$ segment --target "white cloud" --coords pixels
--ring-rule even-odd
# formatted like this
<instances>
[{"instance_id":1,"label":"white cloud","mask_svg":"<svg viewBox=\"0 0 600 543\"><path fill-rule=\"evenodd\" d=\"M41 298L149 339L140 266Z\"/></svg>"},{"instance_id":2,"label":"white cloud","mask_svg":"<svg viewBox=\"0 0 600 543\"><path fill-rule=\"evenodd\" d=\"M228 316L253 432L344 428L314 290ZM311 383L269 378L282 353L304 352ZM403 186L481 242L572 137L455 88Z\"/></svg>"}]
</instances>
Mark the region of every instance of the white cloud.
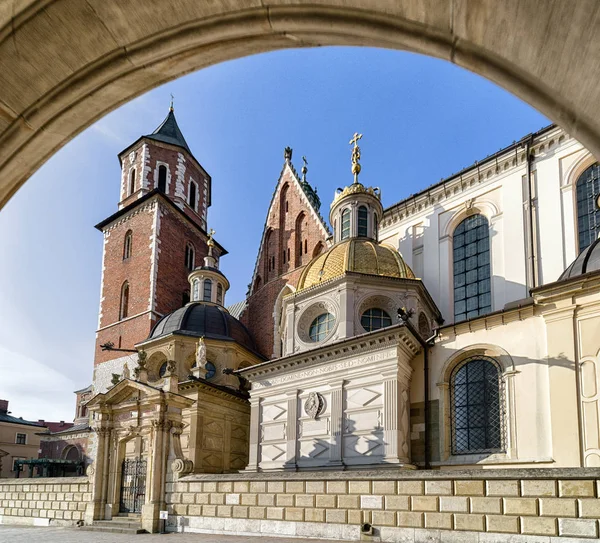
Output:
<instances>
[{"instance_id":1,"label":"white cloud","mask_svg":"<svg viewBox=\"0 0 600 543\"><path fill-rule=\"evenodd\" d=\"M42 419L49 421L72 421L75 411L75 396L73 392L78 387L71 379L49 367L31 358L0 346L0 398L9 401L9 410L13 416L35 421Z\"/></svg>"}]
</instances>

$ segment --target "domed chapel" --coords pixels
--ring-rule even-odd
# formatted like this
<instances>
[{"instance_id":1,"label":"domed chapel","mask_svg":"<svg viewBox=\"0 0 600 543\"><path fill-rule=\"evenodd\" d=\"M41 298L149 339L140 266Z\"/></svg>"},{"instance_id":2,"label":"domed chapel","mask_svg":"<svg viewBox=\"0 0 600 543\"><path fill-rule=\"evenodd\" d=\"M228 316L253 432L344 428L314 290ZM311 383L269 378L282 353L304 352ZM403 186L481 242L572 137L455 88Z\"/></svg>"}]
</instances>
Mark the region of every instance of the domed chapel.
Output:
<instances>
[{"instance_id":1,"label":"domed chapel","mask_svg":"<svg viewBox=\"0 0 600 543\"><path fill-rule=\"evenodd\" d=\"M142 528L157 531L160 511L167 509L171 526L200 525L203 517L231 516L250 522L243 494L222 494L222 504L174 504L173 484L206 474L229 473L241 478L288 472L329 473L369 469L394 474L428 470L599 467L600 313L600 166L584 147L554 124L385 209L376 183L393 191L391 180L372 180L362 170L359 133L350 140L350 170L346 183L334 193L325 221L317 189L309 182L306 158L298 174L288 147L268 210L246 299L227 301L230 283L219 267L227 252L210 228L208 210L212 202L212 179L188 146L171 107L164 122L120 152L120 201L116 212L96 226L103 236L103 269L93 382L84 399L78 397L77 445L90 466L93 499L88 519L109 519L120 514L140 514ZM282 521L300 513L298 498L289 517L282 497ZM317 514L314 504L301 513L304 521Z\"/></svg>"}]
</instances>

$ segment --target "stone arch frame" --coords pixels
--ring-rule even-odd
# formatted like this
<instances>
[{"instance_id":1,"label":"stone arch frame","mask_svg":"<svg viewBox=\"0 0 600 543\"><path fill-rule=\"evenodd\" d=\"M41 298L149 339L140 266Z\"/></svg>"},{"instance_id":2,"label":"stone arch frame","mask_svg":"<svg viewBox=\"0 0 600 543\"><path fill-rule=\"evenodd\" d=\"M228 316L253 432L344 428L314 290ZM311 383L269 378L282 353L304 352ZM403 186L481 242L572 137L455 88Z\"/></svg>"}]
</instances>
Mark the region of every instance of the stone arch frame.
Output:
<instances>
[{"instance_id":1,"label":"stone arch frame","mask_svg":"<svg viewBox=\"0 0 600 543\"><path fill-rule=\"evenodd\" d=\"M73 444L71 444L64 448L61 454L61 459L67 459L68 455L72 450L76 450L78 455L78 460L82 460L83 456L83 454L80 448Z\"/></svg>"},{"instance_id":2,"label":"stone arch frame","mask_svg":"<svg viewBox=\"0 0 600 543\"><path fill-rule=\"evenodd\" d=\"M169 354L166 349L159 349L154 352L148 356L147 364L148 378L149 382L156 382L161 381L162 378L159 375L159 370L163 363L169 361Z\"/></svg>"},{"instance_id":3,"label":"stone arch frame","mask_svg":"<svg viewBox=\"0 0 600 543\"><path fill-rule=\"evenodd\" d=\"M159 175L159 167L163 165L166 169L166 185L164 194L167 195L170 193L170 188L172 173L171 175L170 165L166 162L157 160L155 166L153 174L154 189L158 189Z\"/></svg>"},{"instance_id":4,"label":"stone arch frame","mask_svg":"<svg viewBox=\"0 0 600 543\"><path fill-rule=\"evenodd\" d=\"M273 346L273 357L282 357L285 350L282 346L282 342L285 338L286 322L282 322L283 302L284 297L297 291L296 288L288 282L280 291L275 301L273 312L274 335Z\"/></svg>"},{"instance_id":5,"label":"stone arch frame","mask_svg":"<svg viewBox=\"0 0 600 543\"><path fill-rule=\"evenodd\" d=\"M485 199L475 202L467 200L463 205L456 209L454 213L448 221L443 229L441 239L449 241L448 258L448 267L446 274L448 289L449 310L452 317L452 322L454 322L454 295L453 270L453 250L454 246L453 241L454 231L466 218L478 214L484 216L487 220L491 232L496 217L502 212L492 201ZM494 268L492 243L493 237L490 232L489 238L490 242L490 291L492 306L492 312L495 308L494 303L495 292L493 279L494 275L503 275L499 271ZM440 276L442 276L442 270L440 270Z\"/></svg>"},{"instance_id":6,"label":"stone arch frame","mask_svg":"<svg viewBox=\"0 0 600 543\"><path fill-rule=\"evenodd\" d=\"M388 313L392 321L392 325L397 324L400 320L396 310L399 305L398 303L391 295L378 293L372 291L365 294L355 302L354 321L354 328L357 333L368 333L362 326L361 321L362 314L369 309L376 308L382 309Z\"/></svg>"},{"instance_id":7,"label":"stone arch frame","mask_svg":"<svg viewBox=\"0 0 600 543\"><path fill-rule=\"evenodd\" d=\"M566 255L566 266L579 254L579 244L577 198L577 183L584 172L599 161L588 151L585 149L581 156L571 166L564 175L561 190L566 198L563 198L563 235L566 240L569 234L567 224L566 210L565 207L570 205L572 212L572 224L573 232L572 236L575 252L571 255Z\"/></svg>"},{"instance_id":8,"label":"stone arch frame","mask_svg":"<svg viewBox=\"0 0 600 543\"><path fill-rule=\"evenodd\" d=\"M442 462L473 464L490 457L494 460L499 461L517 458L516 437L517 433L516 420L516 407L514 378L518 372L511 356L506 350L497 345L481 343L468 346L452 354L445 362L442 367L437 385L439 390L439 418L441 426L439 434L440 438L440 457ZM506 442L505 453L481 453L461 455L452 455L451 417L451 403L450 396L451 376L454 369L465 360L478 355L493 359L498 365L501 371L501 378L505 387L504 406L506 433Z\"/></svg>"},{"instance_id":9,"label":"stone arch frame","mask_svg":"<svg viewBox=\"0 0 600 543\"><path fill-rule=\"evenodd\" d=\"M125 197L127 198L132 195L136 192L136 185L138 184L137 173L137 169L135 164L128 169L125 191ZM132 178L133 175L133 180ZM132 184L133 181L133 186Z\"/></svg>"}]
</instances>

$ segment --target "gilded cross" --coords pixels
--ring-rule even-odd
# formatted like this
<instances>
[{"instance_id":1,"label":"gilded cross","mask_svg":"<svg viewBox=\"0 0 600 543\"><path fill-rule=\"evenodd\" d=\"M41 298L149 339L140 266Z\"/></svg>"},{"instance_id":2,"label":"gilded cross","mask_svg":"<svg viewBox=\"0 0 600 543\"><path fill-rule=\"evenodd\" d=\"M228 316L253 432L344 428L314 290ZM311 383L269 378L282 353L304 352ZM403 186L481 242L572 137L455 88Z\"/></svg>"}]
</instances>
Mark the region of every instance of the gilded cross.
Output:
<instances>
[{"instance_id":1,"label":"gilded cross","mask_svg":"<svg viewBox=\"0 0 600 543\"><path fill-rule=\"evenodd\" d=\"M352 157L351 155L352 166L351 170L354 175L354 183L358 183L358 176L361 170L361 167L359 163L361 156L360 148L357 144L358 140L362 139L362 134L355 133L353 137L349 143L355 145L352 149Z\"/></svg>"},{"instance_id":2,"label":"gilded cross","mask_svg":"<svg viewBox=\"0 0 600 543\"><path fill-rule=\"evenodd\" d=\"M212 240L214 235L216 234L216 231L215 230L211 228L209 232L208 231L209 235L209 239Z\"/></svg>"},{"instance_id":3,"label":"gilded cross","mask_svg":"<svg viewBox=\"0 0 600 543\"><path fill-rule=\"evenodd\" d=\"M354 133L354 134L353 138L349 141L349 144L354 144L354 147L358 146L357 145L358 140L360 140L363 136L362 134Z\"/></svg>"}]
</instances>

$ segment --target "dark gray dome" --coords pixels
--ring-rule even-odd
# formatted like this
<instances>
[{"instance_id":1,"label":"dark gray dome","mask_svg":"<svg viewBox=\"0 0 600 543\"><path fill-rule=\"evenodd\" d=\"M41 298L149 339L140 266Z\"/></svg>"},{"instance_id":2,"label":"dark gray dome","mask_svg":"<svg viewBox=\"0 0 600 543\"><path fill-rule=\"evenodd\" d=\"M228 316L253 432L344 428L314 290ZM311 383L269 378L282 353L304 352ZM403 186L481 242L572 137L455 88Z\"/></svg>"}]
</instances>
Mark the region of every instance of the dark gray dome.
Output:
<instances>
[{"instance_id":1,"label":"dark gray dome","mask_svg":"<svg viewBox=\"0 0 600 543\"><path fill-rule=\"evenodd\" d=\"M575 260L560 276L559 280L563 280L572 278L591 272L600 270L600 238L599 238L581 252Z\"/></svg>"},{"instance_id":2,"label":"dark gray dome","mask_svg":"<svg viewBox=\"0 0 600 543\"><path fill-rule=\"evenodd\" d=\"M249 332L242 323L229 314L227 310L221 306L207 302L193 302L167 315L157 322L152 330L148 339L155 339L172 333L197 337L229 341L234 341L252 351L257 352L255 344Z\"/></svg>"}]
</instances>

